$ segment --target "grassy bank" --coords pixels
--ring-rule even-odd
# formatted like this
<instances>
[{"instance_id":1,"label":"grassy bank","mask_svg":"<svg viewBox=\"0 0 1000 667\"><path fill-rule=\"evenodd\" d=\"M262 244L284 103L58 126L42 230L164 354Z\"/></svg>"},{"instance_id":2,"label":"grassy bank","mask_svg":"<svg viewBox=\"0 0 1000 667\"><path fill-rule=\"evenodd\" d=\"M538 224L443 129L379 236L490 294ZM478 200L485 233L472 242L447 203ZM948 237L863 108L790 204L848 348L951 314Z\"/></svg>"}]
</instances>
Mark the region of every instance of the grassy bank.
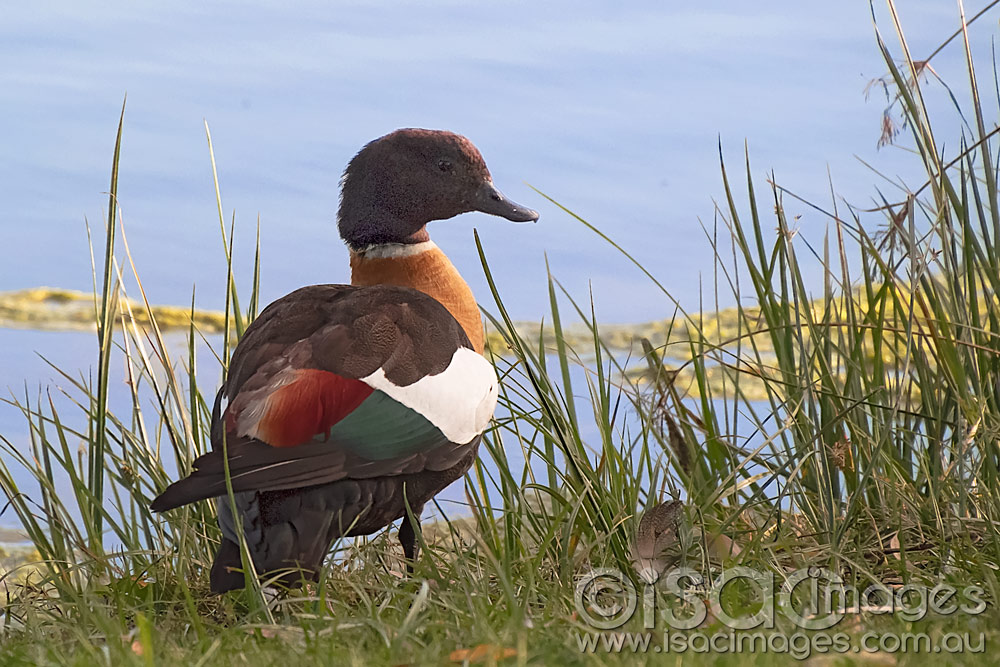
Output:
<instances>
[{"instance_id":1,"label":"grassy bank","mask_svg":"<svg viewBox=\"0 0 1000 667\"><path fill-rule=\"evenodd\" d=\"M1000 449L1000 207L996 160L998 140L974 75L993 63L972 63L961 106L967 135L942 141L925 109L924 63L909 56L902 31L894 31L893 51L883 44L892 108L906 119L907 142L927 176L867 213L841 204L815 207L831 230L820 240L796 234L786 219L780 185L754 183L749 155L738 170L722 160L715 274L740 308L711 316L678 306L659 329L639 338L633 358L593 318L592 309L549 280L549 327L530 332L507 317L504 288L491 280L488 248L479 248L493 295L480 295L495 334L491 355L502 381L502 415L484 438L480 461L465 479L466 507L427 529L427 547L412 577L404 577L393 533L339 545L320 586L276 597L258 587L220 598L207 594L207 570L219 534L207 502L154 516L147 504L168 482L172 465L184 471L208 445L210 387L198 386L195 369L204 363L226 365L232 346L258 311L259 260L250 285L235 285L230 251L220 265L228 295L219 344L208 360L195 355L207 325L187 312L185 358L174 359L157 311L143 299L139 268L131 264L117 211L118 147L114 156L104 251L93 310L99 360L93 378L65 373L66 400L45 395L14 400L31 426L31 443L0 441L0 485L44 566L21 581L0 581L0 657L10 664L440 664L444 663L585 664L674 663L677 653L585 645L611 636L594 625L636 590L637 610L619 629L663 635L667 622L646 614L647 603L686 619L711 593L694 586L684 598L647 583L682 565L712 580L734 565L749 568L781 588L804 571L890 592L846 613L832 630L857 643L869 632L925 634L937 646L953 633L970 633L973 644L962 654L935 653L941 663L989 660L1000 639ZM781 664L794 652L785 651L687 652L685 658L723 664ZM920 591L969 588L985 608L920 610ZM738 584L719 596L723 612L748 617L775 596ZM607 568L613 584L594 599L578 588L598 568ZM852 658L916 664L925 654L861 651ZM735 634L722 611L714 610L692 632ZM768 636L792 636L802 627L780 613ZM117 414L107 410L110 392L127 391L131 409ZM230 250L235 230L219 202L220 234ZM807 283L803 265L820 260L822 283ZM109 384L111 364L126 368L127 386ZM18 465L35 481L28 489L15 482ZM139 291L125 298L123 273ZM793 589L789 605L804 603L802 590ZM812 648L809 654L821 661L833 654ZM947 47L962 52L961 33ZM608 252L628 255L609 239ZM565 209L584 228L601 232Z\"/></svg>"}]
</instances>

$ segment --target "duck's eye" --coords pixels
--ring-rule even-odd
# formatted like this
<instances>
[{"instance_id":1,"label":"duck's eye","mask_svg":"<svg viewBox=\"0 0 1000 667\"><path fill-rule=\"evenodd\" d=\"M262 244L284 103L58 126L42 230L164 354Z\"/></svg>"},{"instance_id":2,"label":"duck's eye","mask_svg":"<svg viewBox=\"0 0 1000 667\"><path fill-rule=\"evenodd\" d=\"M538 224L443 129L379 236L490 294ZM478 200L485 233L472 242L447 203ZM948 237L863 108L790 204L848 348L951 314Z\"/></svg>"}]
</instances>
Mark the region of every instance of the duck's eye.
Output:
<instances>
[{"instance_id":1,"label":"duck's eye","mask_svg":"<svg viewBox=\"0 0 1000 667\"><path fill-rule=\"evenodd\" d=\"M453 168L453 164L448 160L442 159L438 161L437 165L440 171L445 172L450 172Z\"/></svg>"}]
</instances>

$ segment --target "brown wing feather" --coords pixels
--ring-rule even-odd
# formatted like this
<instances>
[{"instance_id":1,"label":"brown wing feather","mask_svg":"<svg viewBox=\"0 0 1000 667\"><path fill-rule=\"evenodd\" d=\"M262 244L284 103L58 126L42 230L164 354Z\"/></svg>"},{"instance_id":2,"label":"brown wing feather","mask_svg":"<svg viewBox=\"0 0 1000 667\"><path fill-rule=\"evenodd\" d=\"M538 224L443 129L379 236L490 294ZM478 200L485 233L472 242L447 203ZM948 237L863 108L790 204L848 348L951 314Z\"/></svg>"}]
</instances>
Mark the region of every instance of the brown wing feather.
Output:
<instances>
[{"instance_id":1,"label":"brown wing feather","mask_svg":"<svg viewBox=\"0 0 1000 667\"><path fill-rule=\"evenodd\" d=\"M472 443L457 444L444 440L434 448L405 457L382 460L370 460L324 442L309 443L295 448L294 452L271 447L257 440L245 439L227 443L231 482L235 493L246 491L273 491L298 488L348 479L368 479L390 475L412 474L426 470L445 470L452 466L479 442L477 437ZM150 504L153 511L163 511L193 502L226 494L224 461L220 451L212 451L195 460L193 473L171 485Z\"/></svg>"}]
</instances>

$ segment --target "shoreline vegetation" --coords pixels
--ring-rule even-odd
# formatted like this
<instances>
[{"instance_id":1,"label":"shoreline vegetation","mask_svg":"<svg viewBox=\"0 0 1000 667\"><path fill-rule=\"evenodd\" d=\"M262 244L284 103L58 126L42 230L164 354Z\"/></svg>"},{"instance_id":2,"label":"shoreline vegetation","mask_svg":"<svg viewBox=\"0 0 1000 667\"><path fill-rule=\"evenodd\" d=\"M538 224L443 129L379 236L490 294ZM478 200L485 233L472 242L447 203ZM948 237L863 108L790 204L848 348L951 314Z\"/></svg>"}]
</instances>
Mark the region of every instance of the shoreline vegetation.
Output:
<instances>
[{"instance_id":1,"label":"shoreline vegetation","mask_svg":"<svg viewBox=\"0 0 1000 667\"><path fill-rule=\"evenodd\" d=\"M142 286L119 224L117 179L125 111L118 123L101 261L95 261L96 296L59 291L22 294L41 323L47 308L68 308L80 322L96 321L97 363L87 373L67 368L53 391L5 399L24 414L31 435L16 441L0 438L0 503L20 523L41 560L34 577L0 580L0 662L19 664L486 664L693 664L787 665L789 655L820 665L843 660L922 665L933 651L940 664L983 663L995 655L1000 635L1000 139L996 61L974 62L966 24L921 61L911 57L894 0L885 0L897 46L891 52L876 21L875 35L886 69L885 143L905 152L923 169L919 184L872 174L874 206L851 206L832 191L830 204L806 203L823 238L810 238L785 211L784 200L795 196L774 181L755 179L748 150L736 169L719 153L721 188L712 232L716 289L734 310L697 316L678 307L644 333L599 324L588 302L575 300L550 273L545 327L513 322L478 236L476 244L490 292L477 295L485 306L501 406L464 481L465 503L429 529L413 572L405 575L393 530L336 545L317 585L277 593L251 575L245 590L213 597L206 582L220 534L210 502L153 515L148 502L209 449L214 387L200 386L198 368L228 365L233 344L259 312L259 247L250 284L233 280L232 239L239 228L216 194L227 274L225 314L190 317L191 309L158 310L123 298L123 274ZM705 638L704 649L668 656L619 648L589 649L572 638L647 632ZM935 637L935 648L831 653L831 632L856 640L874 633L899 640L915 632ZM929 61L947 45L967 64L964 96L929 75ZM605 240L613 257L632 261L673 304L668 289L603 232L551 198L570 223ZM746 630L767 636L770 652L755 644L722 656L713 637L746 638ZM961 136L937 136L927 108L942 109L948 128L961 119ZM940 638L960 633L975 646L951 652ZM801 625L835 609L844 610L834 626ZM948 588L984 603L957 611ZM778 599L783 613L765 621L758 615ZM211 325L221 332L207 351L200 342ZM810 641L803 655L788 650L796 635ZM934 601L951 604L950 611L929 611Z\"/></svg>"},{"instance_id":2,"label":"shoreline vegetation","mask_svg":"<svg viewBox=\"0 0 1000 667\"><path fill-rule=\"evenodd\" d=\"M22 531L0 526L0 591L9 590L11 585L23 582L28 575L41 572L44 566L40 564L41 557L37 549L31 544L29 536Z\"/></svg>"},{"instance_id":3,"label":"shoreline vegetation","mask_svg":"<svg viewBox=\"0 0 1000 667\"><path fill-rule=\"evenodd\" d=\"M42 286L18 290L0 292L0 328L54 331L95 331L97 327L97 301L100 296L82 291ZM205 334L221 333L225 327L225 314L220 311L196 310L193 315L190 309L173 306L152 306L151 313L162 332L187 331L193 320L196 327ZM130 304L136 323L142 326L150 326L150 314L140 302L132 300Z\"/></svg>"},{"instance_id":4,"label":"shoreline vegetation","mask_svg":"<svg viewBox=\"0 0 1000 667\"><path fill-rule=\"evenodd\" d=\"M45 286L11 291L0 291L0 328L58 331L96 331L96 299L93 293ZM162 333L178 332L187 333L192 322L205 335L223 333L226 325L225 314L221 311L196 309L192 312L190 308L170 305L152 305L149 310L139 301L129 300L135 323L141 326L149 326L151 313ZM600 324L600 336L610 350L627 351L641 338L649 338L656 346L668 343L666 333L672 324L669 320L657 320L635 324ZM721 320L722 338L736 334L737 308L704 315L703 320ZM564 335L567 343L583 349L592 343L592 333L583 326L565 328ZM538 323L519 320L516 324L519 333L526 337L537 336ZM496 328L487 326L487 335L494 348L505 349L506 345ZM553 330L550 325L546 330L550 339Z\"/></svg>"},{"instance_id":5,"label":"shoreline vegetation","mask_svg":"<svg viewBox=\"0 0 1000 667\"><path fill-rule=\"evenodd\" d=\"M644 357L643 341L662 352L662 369L686 396L700 396L694 372L685 358L671 358L669 350L689 350L693 335L712 346L731 347L734 354L744 332L739 321L747 315L760 319L751 309L736 307L699 315L700 326L697 331L680 320L662 320L631 324L598 324L599 341L606 352L624 359L640 360ZM92 332L97 330L97 298L92 293L51 287L38 287L0 293L0 327L35 330ZM226 317L222 311L203 310L167 305L152 305L148 307L136 300L129 300L128 307L119 306L119 312L127 313L129 324L147 330L154 321L161 334L187 335L193 323L202 336L222 334L226 329ZM579 362L594 361L594 329L581 323L560 329L561 343ZM545 342L546 354L557 355L556 332L552 325L541 326L538 322L518 321L512 324L518 336L534 348ZM734 367L714 365L707 368L707 379L717 395L722 395L733 386ZM486 323L486 350L498 356L511 355L512 349L496 324ZM758 376L769 372L763 366L742 381L744 396L765 401L767 394ZM627 376L641 383L654 382L658 371L645 362L632 362L622 369ZM756 349L772 361L768 336L759 336ZM236 323L230 317L229 330L235 344ZM120 331L125 319L117 319L114 326Z\"/></svg>"},{"instance_id":6,"label":"shoreline vegetation","mask_svg":"<svg viewBox=\"0 0 1000 667\"><path fill-rule=\"evenodd\" d=\"M717 351L718 360L705 366L703 379L709 386L708 395L731 398L737 386L745 400L764 401L769 397L765 383L777 377L774 347L759 307L740 306L684 317L631 324L579 323L559 328L558 335L555 326L517 320L510 325L519 338L535 349L544 349L547 355L558 356L561 347L583 365L594 361L595 330L603 352L625 360L619 371L630 380L643 384L661 381L664 374L684 397L702 397L698 374L691 362L691 349L707 346ZM96 295L80 291L47 287L0 292L0 327L53 331L97 331ZM119 312L127 313L129 324L146 330L153 320L161 334L187 335L193 325L202 337L226 332L226 316L222 311L202 310L166 305L146 305L131 299L127 308L119 306ZM838 326L837 316L828 312L832 303L836 313L846 313L848 305L843 297L831 301L819 298L807 304L814 322L824 320L825 326ZM514 350L495 322L486 322L486 349L497 356L509 356ZM927 329L926 322L910 316L881 322L885 329L910 324L916 327L916 336ZM891 366L899 361L899 350L885 350L879 363ZM865 295L855 290L851 306L864 306ZM237 327L231 316L228 329L235 344ZM830 369L843 379L846 368ZM126 319L115 319L116 328L120 330ZM649 349L656 350L656 364L649 357ZM869 356L866 366L873 369L876 361ZM988 307L980 298L979 309Z\"/></svg>"}]
</instances>

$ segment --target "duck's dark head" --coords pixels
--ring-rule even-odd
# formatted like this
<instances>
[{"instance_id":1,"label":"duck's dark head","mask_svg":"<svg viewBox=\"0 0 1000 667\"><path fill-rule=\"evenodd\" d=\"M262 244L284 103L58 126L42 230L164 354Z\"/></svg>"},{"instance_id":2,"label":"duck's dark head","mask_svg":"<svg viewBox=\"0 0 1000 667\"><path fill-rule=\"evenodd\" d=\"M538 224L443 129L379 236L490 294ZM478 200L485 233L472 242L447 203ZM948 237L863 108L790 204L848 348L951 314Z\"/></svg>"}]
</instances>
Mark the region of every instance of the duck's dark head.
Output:
<instances>
[{"instance_id":1,"label":"duck's dark head","mask_svg":"<svg viewBox=\"0 0 1000 667\"><path fill-rule=\"evenodd\" d=\"M425 223L449 218L465 212L478 211L521 222L538 220L538 213L508 200L493 184L488 168L476 147L465 137L450 132L420 129L400 129L369 143L351 160L343 176L338 223L341 236L349 246L356 249L376 244L393 243L414 243L428 240Z\"/></svg>"}]
</instances>

